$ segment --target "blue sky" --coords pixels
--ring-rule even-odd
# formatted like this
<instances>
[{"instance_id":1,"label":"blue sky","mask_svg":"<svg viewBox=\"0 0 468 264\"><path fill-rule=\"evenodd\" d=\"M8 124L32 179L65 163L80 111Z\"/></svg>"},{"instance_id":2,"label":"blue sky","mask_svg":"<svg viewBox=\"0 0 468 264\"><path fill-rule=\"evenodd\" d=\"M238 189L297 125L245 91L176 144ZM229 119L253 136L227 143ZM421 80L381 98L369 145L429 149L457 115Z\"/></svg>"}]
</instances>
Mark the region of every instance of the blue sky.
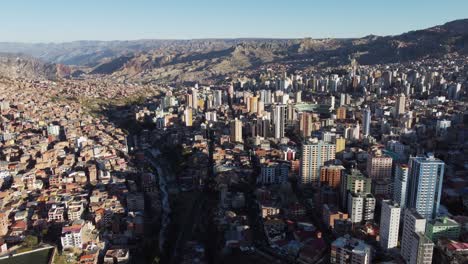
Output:
<instances>
[{"instance_id":1,"label":"blue sky","mask_svg":"<svg viewBox=\"0 0 468 264\"><path fill-rule=\"evenodd\" d=\"M310 37L314 38L331 37L361 37L369 34L382 35L391 35L444 23L455 19L468 18L468 0L448 0L444 1L428 0L327 0L323 1L311 0L172 0L130 0L126 1L120 0L6 0L0 2L0 41L41 42L59 42L77 40L126 40L151 38L160 39L225 38L250 37L294 38Z\"/></svg>"}]
</instances>

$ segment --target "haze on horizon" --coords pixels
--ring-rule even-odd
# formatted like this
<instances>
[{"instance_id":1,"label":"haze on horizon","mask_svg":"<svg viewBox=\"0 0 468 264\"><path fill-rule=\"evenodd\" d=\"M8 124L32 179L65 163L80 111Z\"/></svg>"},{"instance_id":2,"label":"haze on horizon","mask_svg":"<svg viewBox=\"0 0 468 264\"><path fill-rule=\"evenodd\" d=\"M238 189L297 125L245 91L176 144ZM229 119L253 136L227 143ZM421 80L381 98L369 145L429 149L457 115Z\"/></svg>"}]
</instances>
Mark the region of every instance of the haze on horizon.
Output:
<instances>
[{"instance_id":1,"label":"haze on horizon","mask_svg":"<svg viewBox=\"0 0 468 264\"><path fill-rule=\"evenodd\" d=\"M188 0L166 1L152 1L146 0L138 1L108 0L96 1L86 0L73 2L56 0L44 1L24 0L20 1L9 1L1 4L0 26L0 42L66 42L80 40L125 40L148 39L191 39L220 38L338 38L361 37L368 35L392 35L442 24L450 21L467 17L468 0L455 0L448 2L429 0L378 2L369 0L353 1L341 1L337 0L319 1L296 0L292 1L263 0L253 1L242 0L229 2L210 0L192 1Z\"/></svg>"}]
</instances>

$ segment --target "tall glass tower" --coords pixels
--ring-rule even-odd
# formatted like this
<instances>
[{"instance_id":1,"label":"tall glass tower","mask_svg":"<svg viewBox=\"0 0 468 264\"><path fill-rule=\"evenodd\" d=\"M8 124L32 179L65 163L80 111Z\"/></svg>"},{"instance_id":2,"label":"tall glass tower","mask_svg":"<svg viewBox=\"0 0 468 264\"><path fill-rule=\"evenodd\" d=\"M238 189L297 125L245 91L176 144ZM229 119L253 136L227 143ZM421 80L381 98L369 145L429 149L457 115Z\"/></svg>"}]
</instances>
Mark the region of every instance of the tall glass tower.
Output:
<instances>
[{"instance_id":1,"label":"tall glass tower","mask_svg":"<svg viewBox=\"0 0 468 264\"><path fill-rule=\"evenodd\" d=\"M436 217L438 212L441 197L444 172L444 162L434 157L432 153L428 153L427 156L410 157L409 166L409 175L408 202L407 204L408 208L413 208L423 217L427 219L432 219Z\"/></svg>"}]
</instances>

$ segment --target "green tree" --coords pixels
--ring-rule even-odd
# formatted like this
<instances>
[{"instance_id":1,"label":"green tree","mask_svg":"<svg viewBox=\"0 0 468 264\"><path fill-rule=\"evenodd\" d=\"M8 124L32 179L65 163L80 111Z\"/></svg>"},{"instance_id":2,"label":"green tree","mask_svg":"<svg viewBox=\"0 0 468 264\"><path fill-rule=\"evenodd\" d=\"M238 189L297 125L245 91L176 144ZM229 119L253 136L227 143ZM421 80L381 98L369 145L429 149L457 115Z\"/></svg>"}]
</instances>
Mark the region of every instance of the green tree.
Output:
<instances>
[{"instance_id":1,"label":"green tree","mask_svg":"<svg viewBox=\"0 0 468 264\"><path fill-rule=\"evenodd\" d=\"M32 248L38 245L38 238L35 236L30 235L26 236L22 244L23 244L23 246L27 247Z\"/></svg>"}]
</instances>

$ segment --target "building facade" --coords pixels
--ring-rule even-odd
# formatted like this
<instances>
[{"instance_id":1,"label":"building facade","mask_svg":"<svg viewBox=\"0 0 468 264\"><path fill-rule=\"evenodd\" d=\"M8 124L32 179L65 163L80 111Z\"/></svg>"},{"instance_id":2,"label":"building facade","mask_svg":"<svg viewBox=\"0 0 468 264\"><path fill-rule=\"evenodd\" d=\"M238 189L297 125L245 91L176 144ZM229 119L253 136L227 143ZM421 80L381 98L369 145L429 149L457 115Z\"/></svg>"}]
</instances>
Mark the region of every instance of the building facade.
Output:
<instances>
[{"instance_id":1,"label":"building facade","mask_svg":"<svg viewBox=\"0 0 468 264\"><path fill-rule=\"evenodd\" d=\"M320 175L320 170L324 163L331 160L335 160L335 151L336 149L334 144L326 143L322 141L315 140L307 143L302 146L302 155L300 169L300 182L303 184L312 184L316 185L319 183Z\"/></svg>"},{"instance_id":2,"label":"building facade","mask_svg":"<svg viewBox=\"0 0 468 264\"><path fill-rule=\"evenodd\" d=\"M389 249L396 248L398 244L398 239L400 220L400 209L399 205L394 203L389 200L384 200L381 207L380 230L380 243L383 249Z\"/></svg>"},{"instance_id":3,"label":"building facade","mask_svg":"<svg viewBox=\"0 0 468 264\"><path fill-rule=\"evenodd\" d=\"M432 219L436 217L439 208L442 191L442 185L445 165L443 161L435 158L432 154L429 154L425 157L411 157L409 165L409 180L408 201L407 206L410 208L415 208L420 215L427 219Z\"/></svg>"}]
</instances>

